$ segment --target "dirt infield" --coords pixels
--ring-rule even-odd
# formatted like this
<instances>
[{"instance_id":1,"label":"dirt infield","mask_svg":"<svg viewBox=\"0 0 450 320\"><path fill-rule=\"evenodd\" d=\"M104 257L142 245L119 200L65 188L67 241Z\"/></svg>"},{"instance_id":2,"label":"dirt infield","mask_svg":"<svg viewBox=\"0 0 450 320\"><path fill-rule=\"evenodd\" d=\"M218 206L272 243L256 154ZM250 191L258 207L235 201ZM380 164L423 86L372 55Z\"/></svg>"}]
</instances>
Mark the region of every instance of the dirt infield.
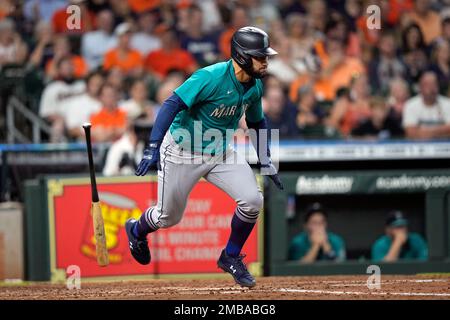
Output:
<instances>
[{"instance_id":1,"label":"dirt infield","mask_svg":"<svg viewBox=\"0 0 450 320\"><path fill-rule=\"evenodd\" d=\"M136 281L93 282L82 281L81 290L68 290L63 284L36 283L24 285L18 285L0 284L0 299L143 299L162 299L166 300L179 299L237 299L242 300L273 299L293 299L297 300L310 299L344 299L348 300L367 299L439 299L450 300L450 276L432 275L421 275L419 276L382 276L381 288L369 290L366 285L367 277L361 276L327 276L305 277L266 277L257 279L257 286L252 289L245 289L233 284L231 280L222 279L194 280L169 280L165 279Z\"/></svg>"}]
</instances>

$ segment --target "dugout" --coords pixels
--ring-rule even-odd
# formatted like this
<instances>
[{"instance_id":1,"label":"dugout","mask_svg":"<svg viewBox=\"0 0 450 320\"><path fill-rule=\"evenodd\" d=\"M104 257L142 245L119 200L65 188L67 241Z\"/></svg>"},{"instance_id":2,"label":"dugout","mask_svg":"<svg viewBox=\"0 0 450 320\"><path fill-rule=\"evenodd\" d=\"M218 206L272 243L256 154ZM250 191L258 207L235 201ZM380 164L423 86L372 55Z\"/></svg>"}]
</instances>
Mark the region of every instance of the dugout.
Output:
<instances>
[{"instance_id":1,"label":"dugout","mask_svg":"<svg viewBox=\"0 0 450 320\"><path fill-rule=\"evenodd\" d=\"M266 203L266 234L270 235L266 244L266 274L275 275L359 274L366 273L367 266L371 265L370 249L372 244L384 231L385 214L390 210L400 209L407 213L410 224L410 230L422 234L427 241L429 249L429 262L404 261L393 263L379 263L382 273L411 274L425 272L450 272L450 224L450 169L436 169L406 170L392 169L390 170L356 170L291 172L282 174L282 179L285 185L286 192L270 192L270 199ZM326 207L329 214L329 230L338 234L344 238L347 251L347 262L322 262L306 265L302 265L295 261L288 261L288 249L292 237L303 229L303 218L307 205L318 200Z\"/></svg>"}]
</instances>

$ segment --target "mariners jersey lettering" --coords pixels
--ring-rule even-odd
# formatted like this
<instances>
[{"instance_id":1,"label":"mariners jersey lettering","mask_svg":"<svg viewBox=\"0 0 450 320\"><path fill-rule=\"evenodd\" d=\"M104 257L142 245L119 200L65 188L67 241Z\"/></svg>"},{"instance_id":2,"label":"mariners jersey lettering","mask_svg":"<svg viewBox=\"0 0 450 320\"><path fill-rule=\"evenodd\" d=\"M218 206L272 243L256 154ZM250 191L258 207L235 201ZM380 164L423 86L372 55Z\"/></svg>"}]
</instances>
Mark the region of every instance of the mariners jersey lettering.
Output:
<instances>
[{"instance_id":1,"label":"mariners jersey lettering","mask_svg":"<svg viewBox=\"0 0 450 320\"><path fill-rule=\"evenodd\" d=\"M244 93L243 85L236 79L232 59L227 62L222 62L198 70L178 88L174 91L189 108L178 113L170 128L171 133L178 144L195 152L210 153L221 153L226 149L232 136L227 134L227 130L237 130L240 118L245 114L248 120L252 122L258 122L264 118L261 104L262 88L261 80L256 79L253 86Z\"/></svg>"}]
</instances>

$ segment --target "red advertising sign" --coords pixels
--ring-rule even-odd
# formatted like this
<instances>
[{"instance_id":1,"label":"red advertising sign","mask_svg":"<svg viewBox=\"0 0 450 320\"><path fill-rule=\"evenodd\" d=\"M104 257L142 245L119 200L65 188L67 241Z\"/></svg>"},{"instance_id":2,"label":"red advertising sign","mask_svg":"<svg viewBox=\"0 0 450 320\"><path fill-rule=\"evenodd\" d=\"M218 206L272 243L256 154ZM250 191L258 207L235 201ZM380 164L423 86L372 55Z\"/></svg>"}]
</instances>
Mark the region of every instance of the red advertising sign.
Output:
<instances>
[{"instance_id":1,"label":"red advertising sign","mask_svg":"<svg viewBox=\"0 0 450 320\"><path fill-rule=\"evenodd\" d=\"M129 217L139 218L144 209L156 202L157 190L156 180L152 176L152 181L135 177L123 178L98 178L100 200L105 227L110 264L106 267L99 267L96 262L92 220L90 212L91 201L89 179L61 179L48 181L48 192L52 278L59 278L69 265L75 265L80 268L82 277L126 276L132 275L210 273L222 272L217 268L216 262L228 239L231 219L236 206L235 202L226 193L204 180L199 181L190 194L183 219L178 225L167 229L161 229L148 237L152 256L151 265L143 266L134 261L129 251L124 225ZM253 272L260 273L259 239L261 239L261 226L257 226L250 236L244 248L247 255L246 261Z\"/></svg>"}]
</instances>

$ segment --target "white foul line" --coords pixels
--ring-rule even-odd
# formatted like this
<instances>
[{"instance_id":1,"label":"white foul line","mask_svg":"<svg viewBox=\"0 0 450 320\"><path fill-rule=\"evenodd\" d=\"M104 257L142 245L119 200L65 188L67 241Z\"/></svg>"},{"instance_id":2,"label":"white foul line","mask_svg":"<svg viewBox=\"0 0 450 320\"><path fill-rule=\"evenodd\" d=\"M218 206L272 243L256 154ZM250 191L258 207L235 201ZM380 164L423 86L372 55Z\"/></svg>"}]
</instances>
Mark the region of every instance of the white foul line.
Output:
<instances>
[{"instance_id":1,"label":"white foul line","mask_svg":"<svg viewBox=\"0 0 450 320\"><path fill-rule=\"evenodd\" d=\"M401 296L435 296L450 297L450 293L433 293L401 292L381 292L373 290L367 292L357 291L337 291L329 290L299 289L285 288L268 290L260 289L254 289L230 287L201 287L197 288L177 287L166 287L162 289L173 289L179 291L183 294L190 294L194 293L205 294L209 293L211 291L217 291L221 294L248 293L264 293L279 292L300 293L304 293L338 295L365 295L384 296L388 295Z\"/></svg>"},{"instance_id":2,"label":"white foul line","mask_svg":"<svg viewBox=\"0 0 450 320\"><path fill-rule=\"evenodd\" d=\"M291 289L284 288L276 291L282 292L303 293L331 294L340 295L386 295L409 296L449 296L450 298L450 293L420 293L406 292L402 293L398 292L382 292L372 291L368 292L346 291L339 291L319 290L297 289Z\"/></svg>"}]
</instances>

